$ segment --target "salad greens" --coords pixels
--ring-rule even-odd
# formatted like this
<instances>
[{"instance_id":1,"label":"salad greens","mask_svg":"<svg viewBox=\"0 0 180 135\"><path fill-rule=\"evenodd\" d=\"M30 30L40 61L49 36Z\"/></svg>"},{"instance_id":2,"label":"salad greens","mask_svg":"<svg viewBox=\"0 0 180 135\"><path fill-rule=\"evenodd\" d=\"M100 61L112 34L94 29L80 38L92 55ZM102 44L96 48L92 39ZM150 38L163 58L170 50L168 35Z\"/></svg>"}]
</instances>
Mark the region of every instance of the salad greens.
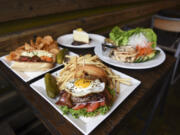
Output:
<instances>
[{"instance_id":1,"label":"salad greens","mask_svg":"<svg viewBox=\"0 0 180 135\"><path fill-rule=\"evenodd\" d=\"M84 109L75 110L71 108L69 108L66 106L58 106L63 113L64 115L65 113L65 115L70 113L75 118L79 118L80 116L91 117L95 116L99 114L103 114L103 115L109 111L110 107L106 106L102 106L95 110L96 111L91 112L87 112L86 109L82 108Z\"/></svg>"},{"instance_id":2,"label":"salad greens","mask_svg":"<svg viewBox=\"0 0 180 135\"><path fill-rule=\"evenodd\" d=\"M157 41L157 37L153 30L149 28L137 28L126 31L121 30L118 26L115 26L112 30L109 35L110 39L118 46L124 45L122 46L124 46L128 44L129 38L135 34L139 34L141 33L145 36L149 43L150 42L152 43L151 47L154 48L156 47Z\"/></svg>"}]
</instances>

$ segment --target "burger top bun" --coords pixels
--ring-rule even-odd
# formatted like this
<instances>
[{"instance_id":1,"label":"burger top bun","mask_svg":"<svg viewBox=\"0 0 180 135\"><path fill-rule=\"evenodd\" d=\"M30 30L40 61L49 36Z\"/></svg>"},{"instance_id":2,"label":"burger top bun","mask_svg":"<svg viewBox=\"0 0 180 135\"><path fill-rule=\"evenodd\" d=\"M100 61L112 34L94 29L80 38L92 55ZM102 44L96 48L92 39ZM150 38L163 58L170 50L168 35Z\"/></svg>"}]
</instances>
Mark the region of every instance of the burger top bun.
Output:
<instances>
[{"instance_id":1,"label":"burger top bun","mask_svg":"<svg viewBox=\"0 0 180 135\"><path fill-rule=\"evenodd\" d=\"M75 77L78 78L84 77L85 75L95 77L93 78L98 78L105 82L106 82L107 74L103 68L100 68L94 65L89 65L85 64L83 67L82 65L77 67L77 71Z\"/></svg>"}]
</instances>

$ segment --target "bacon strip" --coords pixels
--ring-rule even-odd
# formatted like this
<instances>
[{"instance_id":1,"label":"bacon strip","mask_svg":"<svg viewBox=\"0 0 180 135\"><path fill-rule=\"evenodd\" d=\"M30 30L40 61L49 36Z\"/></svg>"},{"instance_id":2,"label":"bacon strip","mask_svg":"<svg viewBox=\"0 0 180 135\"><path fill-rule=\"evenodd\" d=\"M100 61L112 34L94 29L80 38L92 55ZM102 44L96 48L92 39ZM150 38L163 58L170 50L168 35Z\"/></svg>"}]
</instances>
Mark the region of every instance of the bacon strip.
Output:
<instances>
[{"instance_id":1,"label":"bacon strip","mask_svg":"<svg viewBox=\"0 0 180 135\"><path fill-rule=\"evenodd\" d=\"M71 108L73 106L70 99L71 95L68 93L64 91L61 91L60 93L60 97L58 101L55 103L58 105L65 105Z\"/></svg>"}]
</instances>

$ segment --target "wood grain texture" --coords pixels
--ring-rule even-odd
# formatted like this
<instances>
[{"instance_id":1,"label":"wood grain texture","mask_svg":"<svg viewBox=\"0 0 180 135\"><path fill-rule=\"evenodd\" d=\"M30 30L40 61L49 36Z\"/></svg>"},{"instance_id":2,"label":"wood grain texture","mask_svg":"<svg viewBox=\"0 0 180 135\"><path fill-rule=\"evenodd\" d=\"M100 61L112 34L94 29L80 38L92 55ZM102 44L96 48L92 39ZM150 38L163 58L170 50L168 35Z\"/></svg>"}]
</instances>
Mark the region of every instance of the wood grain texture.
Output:
<instances>
[{"instance_id":1,"label":"wood grain texture","mask_svg":"<svg viewBox=\"0 0 180 135\"><path fill-rule=\"evenodd\" d=\"M151 4L143 5L118 11L94 16L85 17L56 24L44 27L39 28L16 33L0 37L0 56L1 56L5 54L23 44L36 36L43 36L49 34L56 38L61 35L67 33L71 33L73 29L80 27L84 28L86 31L91 32L97 32L95 31L104 27L116 25L120 23L125 22L127 23L127 20L151 14L156 12L161 9L171 7L173 7L175 3L174 3L170 1L166 1L164 2L156 2Z\"/></svg>"},{"instance_id":2,"label":"wood grain texture","mask_svg":"<svg viewBox=\"0 0 180 135\"><path fill-rule=\"evenodd\" d=\"M8 114L13 113L25 106L25 104L26 103L22 102L22 98L20 98L20 97L15 91L13 92L12 92L3 96L0 96L1 100L0 101L0 118L1 120L6 118L5 116Z\"/></svg>"},{"instance_id":3,"label":"wood grain texture","mask_svg":"<svg viewBox=\"0 0 180 135\"><path fill-rule=\"evenodd\" d=\"M171 69L175 62L175 60L173 56L169 55L167 55L165 62L161 65L157 67L152 69L141 70L135 71L137 70L131 70L112 67L115 69L119 71L129 75L141 81L141 85L119 106L108 118L104 121L91 133L92 135L96 134L105 135L111 132L127 114L128 113L139 103L144 96L157 86L162 84L158 83L161 82L165 78L167 74ZM0 74L4 77L16 87L18 91L24 98L34 111L35 113L47 127L51 132L51 133L56 135L61 134L73 134L80 135L81 133L71 124L60 115L56 110L34 91L30 88L28 84L25 83L12 72L1 62L0 63ZM82 54L83 50L76 50L76 53ZM93 53L92 49L89 53Z\"/></svg>"},{"instance_id":4,"label":"wood grain texture","mask_svg":"<svg viewBox=\"0 0 180 135\"><path fill-rule=\"evenodd\" d=\"M52 24L75 19L80 18L102 14L118 11L122 10L126 8L131 8L133 7L146 5L150 3L150 1L146 2L142 2L134 3L124 4L109 6L101 7L97 8L93 8L81 10L76 10L72 12L67 12L63 13L53 14L42 16L35 17L26 19L22 19L11 21L5 23L1 23L0 28L0 35L7 34L5 33L10 33L18 31L26 30L27 29L40 27L45 26ZM175 4L176 3L178 3L175 1L169 1ZM156 3L154 0L152 3ZM168 1L170 0L166 0Z\"/></svg>"},{"instance_id":5,"label":"wood grain texture","mask_svg":"<svg viewBox=\"0 0 180 135\"><path fill-rule=\"evenodd\" d=\"M72 12L68 12L56 14L54 14L43 16L36 17L25 19L16 20L7 22L5 23L1 23L0 28L0 35L7 34L5 33L10 33L18 31L25 30L31 28L33 28L45 26L52 24L61 22L75 19L80 18L97 15L99 14L103 14L113 12L122 10L126 8L129 8L142 5L147 4L147 2L145 3L136 3L134 4L132 3L124 5L108 6L104 7L87 9L83 10L77 10Z\"/></svg>"},{"instance_id":6,"label":"wood grain texture","mask_svg":"<svg viewBox=\"0 0 180 135\"><path fill-rule=\"evenodd\" d=\"M71 134L78 135L81 133L75 128L73 128L73 126L61 116L60 115L59 113L44 100L42 100L42 98L30 88L28 83L25 83L13 73L7 68L1 65L2 63L0 62L0 72L4 72L4 70L7 70L3 76L3 77L8 76L10 76L7 78L14 87L17 88L18 93L23 96L23 97L27 104L29 104L29 105L37 117L41 118L40 119L47 127L53 135L59 135L59 131L63 134L67 135ZM33 103L30 101L34 101ZM20 91L23 90L24 92ZM11 76L8 75L12 74L11 75ZM56 125L56 127L53 126ZM18 84L19 83L21 84ZM70 129L72 130L69 130Z\"/></svg>"},{"instance_id":7,"label":"wood grain texture","mask_svg":"<svg viewBox=\"0 0 180 135\"><path fill-rule=\"evenodd\" d=\"M5 1L7 0L1 0L0 3L0 9L4 12L0 12L0 22L2 22L19 19L33 17L46 15L51 14L67 12L71 11L80 10L84 9L101 7L106 6L113 6L113 5L129 3L140 2L149 1L147 0L97 0L99 1L95 0L45 0L41 1L33 0L11 0Z\"/></svg>"},{"instance_id":8,"label":"wood grain texture","mask_svg":"<svg viewBox=\"0 0 180 135\"><path fill-rule=\"evenodd\" d=\"M5 122L1 123L0 124L0 128L1 134L6 135L15 135L15 134L12 128Z\"/></svg>"},{"instance_id":9,"label":"wood grain texture","mask_svg":"<svg viewBox=\"0 0 180 135\"><path fill-rule=\"evenodd\" d=\"M13 129L13 130L17 131L17 130L22 128L23 126L25 129L25 125L26 125L32 121L37 119L33 114L30 109L31 108L27 108L27 106L22 108L17 111L11 112L13 113L8 113L8 116L7 117L3 117L3 120L7 122ZM23 99L22 102L24 102ZM15 104L14 106L16 106Z\"/></svg>"}]
</instances>

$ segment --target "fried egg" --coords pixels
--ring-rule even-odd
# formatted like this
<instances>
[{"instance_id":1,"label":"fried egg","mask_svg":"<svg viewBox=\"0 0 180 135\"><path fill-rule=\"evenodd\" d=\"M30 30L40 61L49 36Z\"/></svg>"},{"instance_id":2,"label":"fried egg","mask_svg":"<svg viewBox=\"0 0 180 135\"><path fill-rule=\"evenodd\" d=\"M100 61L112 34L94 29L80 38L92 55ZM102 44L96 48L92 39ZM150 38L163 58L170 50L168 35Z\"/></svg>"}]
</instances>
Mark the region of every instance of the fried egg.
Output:
<instances>
[{"instance_id":1,"label":"fried egg","mask_svg":"<svg viewBox=\"0 0 180 135\"><path fill-rule=\"evenodd\" d=\"M80 97L87 95L91 93L98 93L103 91L105 87L105 83L104 82L100 82L100 80L98 79L94 80L90 80L86 79L82 78L84 79L73 79L67 82L66 83L65 85L66 89L65 89L67 92L72 94L73 96Z\"/></svg>"}]
</instances>

